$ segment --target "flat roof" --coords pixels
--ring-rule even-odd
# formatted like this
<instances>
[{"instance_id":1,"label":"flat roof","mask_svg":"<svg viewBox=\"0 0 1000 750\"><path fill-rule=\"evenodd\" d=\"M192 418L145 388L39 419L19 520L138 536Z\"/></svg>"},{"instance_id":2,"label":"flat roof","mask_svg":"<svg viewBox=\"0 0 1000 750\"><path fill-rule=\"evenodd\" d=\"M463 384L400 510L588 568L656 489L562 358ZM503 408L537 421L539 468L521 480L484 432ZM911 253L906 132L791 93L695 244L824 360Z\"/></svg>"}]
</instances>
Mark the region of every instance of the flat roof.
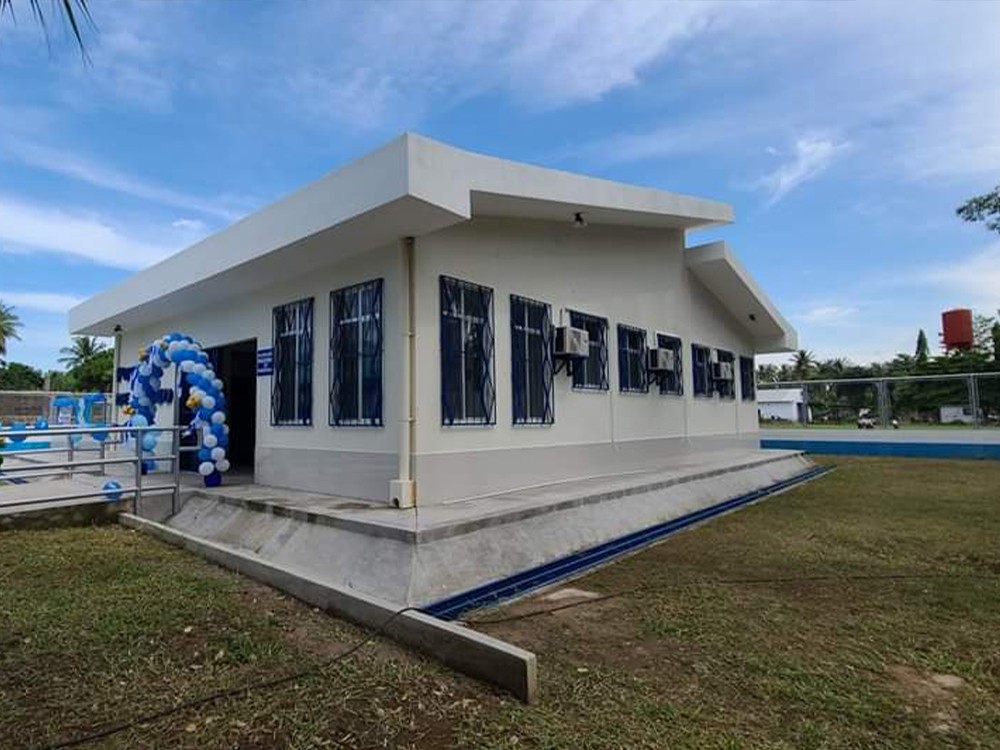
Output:
<instances>
[{"instance_id":1,"label":"flat roof","mask_svg":"<svg viewBox=\"0 0 1000 750\"><path fill-rule=\"evenodd\" d=\"M420 236L482 215L571 222L575 212L583 212L589 223L689 230L731 223L732 207L716 201L575 174L469 152L408 132L377 150L334 171L224 229L99 293L69 311L69 327L72 334L110 335L116 326L135 328L165 318L164 306L204 307L307 272L312 269L392 242L403 236Z\"/></svg>"}]
</instances>

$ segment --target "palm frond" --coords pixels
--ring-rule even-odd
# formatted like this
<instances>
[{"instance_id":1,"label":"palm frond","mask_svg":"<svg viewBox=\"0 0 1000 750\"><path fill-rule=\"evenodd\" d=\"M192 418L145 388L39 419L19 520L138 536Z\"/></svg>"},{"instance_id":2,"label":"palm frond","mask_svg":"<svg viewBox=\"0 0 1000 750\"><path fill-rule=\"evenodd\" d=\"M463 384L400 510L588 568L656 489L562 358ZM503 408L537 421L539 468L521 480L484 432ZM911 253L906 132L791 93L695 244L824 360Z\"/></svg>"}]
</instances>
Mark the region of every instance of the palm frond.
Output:
<instances>
[{"instance_id":1,"label":"palm frond","mask_svg":"<svg viewBox=\"0 0 1000 750\"><path fill-rule=\"evenodd\" d=\"M89 63L89 57L84 43L82 21L92 28L96 29L87 0L52 0L52 6L60 10L64 19L68 24L85 61ZM46 41L49 46L48 24L41 0L27 0L28 5L36 21L41 28ZM10 14L12 20L16 25L16 16L14 6L14 0L0 0L0 19L6 13Z\"/></svg>"}]
</instances>

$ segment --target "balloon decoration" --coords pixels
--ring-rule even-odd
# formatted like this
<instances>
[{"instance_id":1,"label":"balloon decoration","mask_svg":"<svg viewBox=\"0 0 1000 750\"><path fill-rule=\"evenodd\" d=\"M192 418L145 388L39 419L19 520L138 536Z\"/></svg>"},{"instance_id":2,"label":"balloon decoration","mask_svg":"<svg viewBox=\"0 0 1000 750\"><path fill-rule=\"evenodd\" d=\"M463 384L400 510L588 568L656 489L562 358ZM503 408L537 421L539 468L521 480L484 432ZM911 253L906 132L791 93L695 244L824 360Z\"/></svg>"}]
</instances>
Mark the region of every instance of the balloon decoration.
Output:
<instances>
[{"instance_id":1,"label":"balloon decoration","mask_svg":"<svg viewBox=\"0 0 1000 750\"><path fill-rule=\"evenodd\" d=\"M115 480L108 480L102 485L102 490L106 498L110 501L115 501L120 500L123 494L121 484Z\"/></svg>"},{"instance_id":2,"label":"balloon decoration","mask_svg":"<svg viewBox=\"0 0 1000 750\"><path fill-rule=\"evenodd\" d=\"M132 373L129 383L129 403L122 409L128 417L127 425L144 427L155 424L156 406L165 401L164 393L171 393L161 389L161 380L165 371L173 364L179 368L190 393L186 406L194 412L194 417L188 427L188 433L201 432L198 471L204 479L206 486L218 486L221 482L221 474L229 470L230 466L227 456L229 428L226 422L226 402L222 382L212 369L208 356L199 343L189 336L174 332L167 335L139 351L139 363ZM141 432L142 451L153 455L160 432L151 430ZM149 471L155 468L155 461L147 459L143 464L143 470Z\"/></svg>"}]
</instances>

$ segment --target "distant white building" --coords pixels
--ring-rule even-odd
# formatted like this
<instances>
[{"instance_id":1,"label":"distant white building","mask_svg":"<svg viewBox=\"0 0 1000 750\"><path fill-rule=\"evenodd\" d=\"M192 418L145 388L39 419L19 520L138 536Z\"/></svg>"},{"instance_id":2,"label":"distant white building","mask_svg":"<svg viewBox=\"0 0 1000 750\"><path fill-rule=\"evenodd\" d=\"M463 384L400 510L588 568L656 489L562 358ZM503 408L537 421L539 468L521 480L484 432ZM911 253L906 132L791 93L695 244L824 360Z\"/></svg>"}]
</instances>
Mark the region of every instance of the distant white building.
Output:
<instances>
[{"instance_id":1,"label":"distant white building","mask_svg":"<svg viewBox=\"0 0 1000 750\"><path fill-rule=\"evenodd\" d=\"M73 334L115 335L126 366L139 348L174 330L193 336L205 347L229 397L229 453L234 469L250 473L258 483L410 505L468 497L566 479L643 468L673 453L736 445L756 447L759 436L752 356L758 353L793 351L797 335L723 242L687 247L687 232L730 223L733 210L722 203L506 161L460 150L419 136L406 135L79 305L69 313Z\"/></svg>"},{"instance_id":2,"label":"distant white building","mask_svg":"<svg viewBox=\"0 0 1000 750\"><path fill-rule=\"evenodd\" d=\"M972 408L966 405L949 405L940 407L940 420L941 424L958 423L972 424L975 422Z\"/></svg>"},{"instance_id":3,"label":"distant white building","mask_svg":"<svg viewBox=\"0 0 1000 750\"><path fill-rule=\"evenodd\" d=\"M804 405L803 388L766 389L758 389L758 408L761 421L780 420L795 422L801 421ZM811 409L809 409L808 422L812 419Z\"/></svg>"}]
</instances>

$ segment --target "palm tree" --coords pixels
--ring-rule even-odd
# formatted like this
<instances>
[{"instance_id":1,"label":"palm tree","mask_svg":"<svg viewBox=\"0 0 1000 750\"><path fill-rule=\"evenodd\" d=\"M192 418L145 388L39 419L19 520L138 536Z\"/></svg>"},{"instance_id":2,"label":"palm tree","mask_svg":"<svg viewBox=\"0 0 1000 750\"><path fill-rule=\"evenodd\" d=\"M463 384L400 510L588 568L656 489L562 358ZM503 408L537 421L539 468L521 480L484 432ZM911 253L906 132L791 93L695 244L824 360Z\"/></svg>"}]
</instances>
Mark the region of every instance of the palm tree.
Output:
<instances>
[{"instance_id":1,"label":"palm tree","mask_svg":"<svg viewBox=\"0 0 1000 750\"><path fill-rule=\"evenodd\" d=\"M83 40L81 22L85 21L89 26L94 27L87 0L52 0L52 6L58 8L68 24L85 59L88 59ZM43 8L42 0L25 0L26 4L48 40L48 29ZM9 12L12 20L16 22L16 18L14 10L14 0L0 0L0 21L4 14Z\"/></svg>"},{"instance_id":2,"label":"palm tree","mask_svg":"<svg viewBox=\"0 0 1000 750\"><path fill-rule=\"evenodd\" d=\"M810 351L806 350L798 350L795 354L792 361L792 369L797 380L807 380L816 366L816 362L814 354Z\"/></svg>"},{"instance_id":3,"label":"palm tree","mask_svg":"<svg viewBox=\"0 0 1000 750\"><path fill-rule=\"evenodd\" d=\"M57 361L66 365L67 369L71 371L85 364L108 348L95 337L79 336L74 338L73 345L69 347L64 347L59 350L62 355Z\"/></svg>"},{"instance_id":4,"label":"palm tree","mask_svg":"<svg viewBox=\"0 0 1000 750\"><path fill-rule=\"evenodd\" d=\"M5 305L0 299L0 361L2 361L6 354L6 345L8 340L20 340L18 329L23 326L18 316L15 312L13 306Z\"/></svg>"}]
</instances>

